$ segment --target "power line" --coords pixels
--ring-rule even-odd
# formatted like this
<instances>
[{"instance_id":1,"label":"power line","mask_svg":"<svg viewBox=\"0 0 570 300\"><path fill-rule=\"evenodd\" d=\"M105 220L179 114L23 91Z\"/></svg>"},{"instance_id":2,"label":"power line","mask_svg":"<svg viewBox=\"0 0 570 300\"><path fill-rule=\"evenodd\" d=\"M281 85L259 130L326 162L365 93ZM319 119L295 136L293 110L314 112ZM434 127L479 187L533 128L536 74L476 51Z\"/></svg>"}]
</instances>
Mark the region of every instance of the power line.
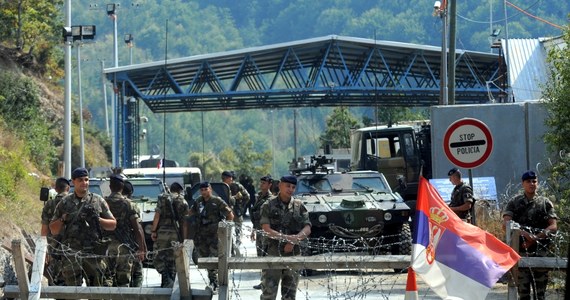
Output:
<instances>
[{"instance_id":1,"label":"power line","mask_svg":"<svg viewBox=\"0 0 570 300\"><path fill-rule=\"evenodd\" d=\"M485 24L489 24L489 21L482 21L474 20L462 15L458 14L457 15L458 17L464 20L472 23ZM507 20L509 20L522 14L521 12L518 13L513 15L508 17L509 18L505 18L497 20L493 20L492 24L493 23L499 23L504 22ZM536 2L528 6L525 10L528 10L532 8L538 4L542 0L537 0Z\"/></svg>"},{"instance_id":2,"label":"power line","mask_svg":"<svg viewBox=\"0 0 570 300\"><path fill-rule=\"evenodd\" d=\"M506 4L518 10L528 16L535 19L559 29L563 30L564 29L562 26L554 24L550 22L539 17L535 16L516 6L508 1L506 1Z\"/></svg>"}]
</instances>

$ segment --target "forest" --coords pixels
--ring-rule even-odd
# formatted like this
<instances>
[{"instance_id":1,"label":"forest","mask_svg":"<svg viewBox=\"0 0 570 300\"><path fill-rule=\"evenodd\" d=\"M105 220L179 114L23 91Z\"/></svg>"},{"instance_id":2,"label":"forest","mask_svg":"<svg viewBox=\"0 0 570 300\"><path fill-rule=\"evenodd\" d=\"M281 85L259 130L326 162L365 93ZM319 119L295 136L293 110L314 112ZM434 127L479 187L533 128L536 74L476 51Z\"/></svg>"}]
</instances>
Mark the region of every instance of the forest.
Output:
<instances>
[{"instance_id":1,"label":"forest","mask_svg":"<svg viewBox=\"0 0 570 300\"><path fill-rule=\"evenodd\" d=\"M96 25L96 39L73 44L73 109L78 110L77 49L81 47L81 74L84 115L90 115L86 122L104 132L111 108L103 100L101 69L113 66L113 21L106 12L108 3L116 6L119 66L157 61L330 35L339 35L437 46L441 45L442 19L435 13L433 0L403 1L332 0L315 1L297 0L262 0L240 1L218 0L150 0L130 1L118 0L114 3L94 0L72 1L71 25ZM141 154L148 154L153 147L159 147L164 155L185 165L203 166L208 162L210 170L206 173L217 179L220 169L235 169L256 176L266 173L284 174L295 153L302 155L313 155L331 135L324 134L333 108L288 109L232 111L195 113L153 114L142 102L139 111L150 120L145 124L147 132L145 140L141 140ZM499 1L457 1L457 48L485 52L491 51L492 31L500 32L496 38L533 38L558 36L562 34L562 26L567 26L570 3L563 1L552 5L549 1L535 0ZM44 63L46 67L40 71L58 86L63 86L63 44L60 31L64 23L63 0L19 0L0 3L0 38L4 45L13 45ZM361 126L368 122L385 122L386 114L379 116L373 107L346 107L351 115L345 126ZM424 110L403 108L387 115L398 115L402 118L427 117ZM130 48L123 38L127 34L132 34L133 40ZM294 118L298 129L296 142L292 131ZM110 100L112 86L106 81L107 96Z\"/></svg>"}]
</instances>

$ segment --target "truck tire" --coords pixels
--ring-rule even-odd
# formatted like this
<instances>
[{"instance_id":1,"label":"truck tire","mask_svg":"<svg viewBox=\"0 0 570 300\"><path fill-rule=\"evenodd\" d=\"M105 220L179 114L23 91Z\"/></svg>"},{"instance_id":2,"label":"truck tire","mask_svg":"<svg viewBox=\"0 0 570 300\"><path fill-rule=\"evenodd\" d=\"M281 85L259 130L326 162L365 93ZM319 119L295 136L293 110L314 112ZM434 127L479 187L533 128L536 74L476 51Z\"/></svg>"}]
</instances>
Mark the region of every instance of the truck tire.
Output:
<instances>
[{"instance_id":1,"label":"truck tire","mask_svg":"<svg viewBox=\"0 0 570 300\"><path fill-rule=\"evenodd\" d=\"M392 247L392 255L407 255L411 254L412 244L412 239L411 232L410 223L405 223L398 229L397 233L398 232L395 243ZM402 273L404 269L394 269L394 273Z\"/></svg>"},{"instance_id":2,"label":"truck tire","mask_svg":"<svg viewBox=\"0 0 570 300\"><path fill-rule=\"evenodd\" d=\"M410 223L404 223L400 229L399 232L397 244L398 249L396 254L401 255L407 255L411 254L412 244L411 246L412 241L412 237L411 232Z\"/></svg>"}]
</instances>

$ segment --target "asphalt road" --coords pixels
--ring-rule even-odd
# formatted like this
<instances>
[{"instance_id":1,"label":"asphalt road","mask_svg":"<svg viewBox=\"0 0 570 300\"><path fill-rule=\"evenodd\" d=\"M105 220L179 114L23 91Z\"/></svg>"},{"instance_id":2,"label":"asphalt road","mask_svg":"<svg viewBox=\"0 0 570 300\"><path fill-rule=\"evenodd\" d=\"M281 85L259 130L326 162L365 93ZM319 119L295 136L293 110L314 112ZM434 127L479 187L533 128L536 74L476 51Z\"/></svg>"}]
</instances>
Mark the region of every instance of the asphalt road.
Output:
<instances>
[{"instance_id":1,"label":"asphalt road","mask_svg":"<svg viewBox=\"0 0 570 300\"><path fill-rule=\"evenodd\" d=\"M407 277L407 273L395 273L391 270L353 270L349 271L323 270L315 271L311 276L301 277L297 294L297 299L393 299L397 300L404 299ZM230 270L230 299L258 299L262 291L253 289L253 286L260 282L261 270ZM191 272L190 277L192 289L205 289L208 281L206 269L197 269L195 265L191 265ZM255 244L248 239L251 231L251 225L250 221L244 221L244 226L241 251L245 257L256 256ZM507 299L507 284L497 283L486 299L492 300ZM160 275L153 269L145 269L145 278L144 286L160 286ZM440 299L418 278L417 282L419 299ZM339 260L344 256L339 255ZM216 294L212 299L217 299Z\"/></svg>"}]
</instances>

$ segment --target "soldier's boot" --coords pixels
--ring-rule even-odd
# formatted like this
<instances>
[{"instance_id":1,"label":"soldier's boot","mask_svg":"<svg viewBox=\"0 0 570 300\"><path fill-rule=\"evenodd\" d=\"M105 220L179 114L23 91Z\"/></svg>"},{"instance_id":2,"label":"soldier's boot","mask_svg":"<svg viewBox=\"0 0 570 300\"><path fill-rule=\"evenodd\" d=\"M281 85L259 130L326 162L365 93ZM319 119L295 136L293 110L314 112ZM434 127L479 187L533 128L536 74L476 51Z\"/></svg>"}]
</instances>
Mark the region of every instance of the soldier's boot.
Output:
<instances>
[{"instance_id":1,"label":"soldier's boot","mask_svg":"<svg viewBox=\"0 0 570 300\"><path fill-rule=\"evenodd\" d=\"M131 285L129 286L134 287L142 287L143 281L143 279L144 278L136 276L138 277L133 277L131 280Z\"/></svg>"},{"instance_id":2,"label":"soldier's boot","mask_svg":"<svg viewBox=\"0 0 570 300\"><path fill-rule=\"evenodd\" d=\"M172 273L164 271L166 272L161 273L161 287L164 288L172 288L174 284L174 281L172 277L171 278L171 274Z\"/></svg>"}]
</instances>

